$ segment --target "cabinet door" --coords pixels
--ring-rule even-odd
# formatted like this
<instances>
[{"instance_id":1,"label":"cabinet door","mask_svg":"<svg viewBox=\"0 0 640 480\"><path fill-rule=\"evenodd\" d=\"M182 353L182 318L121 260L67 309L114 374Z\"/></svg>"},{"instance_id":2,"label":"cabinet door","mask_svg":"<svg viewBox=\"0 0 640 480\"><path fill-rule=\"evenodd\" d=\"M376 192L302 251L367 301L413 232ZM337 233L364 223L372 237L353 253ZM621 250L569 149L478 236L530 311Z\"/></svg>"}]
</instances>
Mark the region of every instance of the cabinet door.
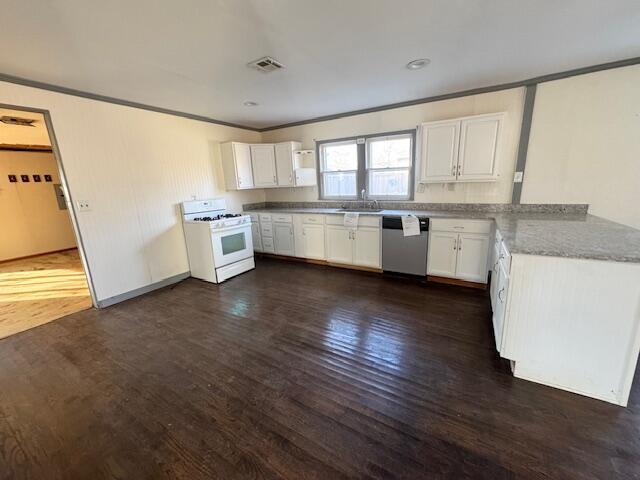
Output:
<instances>
[{"instance_id":1,"label":"cabinet door","mask_svg":"<svg viewBox=\"0 0 640 480\"><path fill-rule=\"evenodd\" d=\"M461 122L458 180L490 180L496 178L496 159L497 143L500 130L502 115L485 116L463 120Z\"/></svg>"},{"instance_id":2,"label":"cabinet door","mask_svg":"<svg viewBox=\"0 0 640 480\"><path fill-rule=\"evenodd\" d=\"M303 225L304 257L312 259L323 260L326 258L325 253L325 230L323 225Z\"/></svg>"},{"instance_id":3,"label":"cabinet door","mask_svg":"<svg viewBox=\"0 0 640 480\"><path fill-rule=\"evenodd\" d=\"M353 232L355 237L354 250L354 264L356 265L374 268L381 268L381 230L376 228L359 228L357 231Z\"/></svg>"},{"instance_id":4,"label":"cabinet door","mask_svg":"<svg viewBox=\"0 0 640 480\"><path fill-rule=\"evenodd\" d=\"M447 182L456 180L459 141L460 121L455 121L426 123L422 125L422 141L421 158L422 162L421 171L421 181L426 182Z\"/></svg>"},{"instance_id":5,"label":"cabinet door","mask_svg":"<svg viewBox=\"0 0 640 480\"><path fill-rule=\"evenodd\" d=\"M501 262L499 265L497 279L497 285L496 306L494 311L492 321L493 319L494 334L497 350L501 352L501 347L505 320L506 312L506 307L509 279L509 278Z\"/></svg>"},{"instance_id":6,"label":"cabinet door","mask_svg":"<svg viewBox=\"0 0 640 480\"><path fill-rule=\"evenodd\" d=\"M274 243L275 253L281 255L293 256L295 254L294 239L293 228L292 224L286 223L274 223L273 232L274 230Z\"/></svg>"},{"instance_id":7,"label":"cabinet door","mask_svg":"<svg viewBox=\"0 0 640 480\"><path fill-rule=\"evenodd\" d=\"M293 220L294 244L295 257L305 258L304 247L303 222L303 215L299 214L292 214Z\"/></svg>"},{"instance_id":8,"label":"cabinet door","mask_svg":"<svg viewBox=\"0 0 640 480\"><path fill-rule=\"evenodd\" d=\"M498 276L499 254L499 244L494 244L492 258L491 278L490 291L490 295L492 310L495 311L496 306L497 302L498 282Z\"/></svg>"},{"instance_id":9,"label":"cabinet door","mask_svg":"<svg viewBox=\"0 0 640 480\"><path fill-rule=\"evenodd\" d=\"M251 162L253 169L253 177L255 187L268 187L277 185L275 158L275 149L273 144L258 144L250 146L251 154Z\"/></svg>"},{"instance_id":10,"label":"cabinet door","mask_svg":"<svg viewBox=\"0 0 640 480\"><path fill-rule=\"evenodd\" d=\"M342 226L335 226L331 225L326 227L327 257L327 261L336 263L349 264L353 264L353 241L351 238L352 231Z\"/></svg>"},{"instance_id":11,"label":"cabinet door","mask_svg":"<svg viewBox=\"0 0 640 480\"><path fill-rule=\"evenodd\" d=\"M251 224L252 230L252 240L254 248L254 251L258 251L258 252L262 251L262 243L259 223L255 222Z\"/></svg>"},{"instance_id":12,"label":"cabinet door","mask_svg":"<svg viewBox=\"0 0 640 480\"><path fill-rule=\"evenodd\" d=\"M458 233L431 231L429 235L427 272L429 275L449 277L455 277L456 271L457 245Z\"/></svg>"},{"instance_id":13,"label":"cabinet door","mask_svg":"<svg viewBox=\"0 0 640 480\"><path fill-rule=\"evenodd\" d=\"M489 235L483 234L465 233L461 233L458 237L457 251L456 278L476 282L486 283L487 279L488 267L487 262L489 249L490 239Z\"/></svg>"},{"instance_id":14,"label":"cabinet door","mask_svg":"<svg viewBox=\"0 0 640 480\"><path fill-rule=\"evenodd\" d=\"M277 172L277 185L285 187L294 186L293 152L292 147L292 142L287 142L283 143L275 144L276 174Z\"/></svg>"},{"instance_id":15,"label":"cabinet door","mask_svg":"<svg viewBox=\"0 0 640 480\"><path fill-rule=\"evenodd\" d=\"M235 164L238 189L254 188L254 186L250 147L248 144L236 143L232 143Z\"/></svg>"}]
</instances>

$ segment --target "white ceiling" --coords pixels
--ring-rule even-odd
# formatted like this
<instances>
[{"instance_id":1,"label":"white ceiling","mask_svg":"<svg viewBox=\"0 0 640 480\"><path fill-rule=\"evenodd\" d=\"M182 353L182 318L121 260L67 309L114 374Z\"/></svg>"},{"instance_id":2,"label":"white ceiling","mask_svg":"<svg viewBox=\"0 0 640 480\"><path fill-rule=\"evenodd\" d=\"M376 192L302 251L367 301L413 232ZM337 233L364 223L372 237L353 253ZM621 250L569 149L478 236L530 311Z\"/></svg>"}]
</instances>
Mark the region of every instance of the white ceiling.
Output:
<instances>
[{"instance_id":1,"label":"white ceiling","mask_svg":"<svg viewBox=\"0 0 640 480\"><path fill-rule=\"evenodd\" d=\"M23 126L11 125L0 122L0 144L17 145L44 145L49 146L51 145L43 114L16 110L4 109L0 108L0 117L5 116L13 116L36 120L32 126Z\"/></svg>"},{"instance_id":2,"label":"white ceiling","mask_svg":"<svg viewBox=\"0 0 640 480\"><path fill-rule=\"evenodd\" d=\"M184 0L112 0L100 2L81 0L54 0L44 1L0 0L2 18L0 73L256 127L263 127L446 93L509 82L580 67L640 56L640 3L636 0ZM268 54L285 64L287 69L266 75L248 68L245 63ZM427 68L412 72L403 67L410 59L428 57L433 61ZM243 107L245 100L260 102L258 107Z\"/></svg>"}]
</instances>

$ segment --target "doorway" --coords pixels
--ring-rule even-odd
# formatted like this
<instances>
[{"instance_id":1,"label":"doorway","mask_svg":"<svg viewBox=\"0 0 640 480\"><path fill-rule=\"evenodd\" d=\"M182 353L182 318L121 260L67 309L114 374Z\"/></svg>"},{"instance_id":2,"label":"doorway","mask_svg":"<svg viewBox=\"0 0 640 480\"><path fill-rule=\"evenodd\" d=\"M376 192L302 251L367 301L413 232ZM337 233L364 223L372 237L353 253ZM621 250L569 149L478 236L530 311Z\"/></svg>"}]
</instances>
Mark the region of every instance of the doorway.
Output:
<instances>
[{"instance_id":1,"label":"doorway","mask_svg":"<svg viewBox=\"0 0 640 480\"><path fill-rule=\"evenodd\" d=\"M94 304L90 279L71 203L68 197L64 174L48 112L0 105L0 223L2 231L0 238L0 339L44 324L76 312L90 308Z\"/></svg>"}]
</instances>

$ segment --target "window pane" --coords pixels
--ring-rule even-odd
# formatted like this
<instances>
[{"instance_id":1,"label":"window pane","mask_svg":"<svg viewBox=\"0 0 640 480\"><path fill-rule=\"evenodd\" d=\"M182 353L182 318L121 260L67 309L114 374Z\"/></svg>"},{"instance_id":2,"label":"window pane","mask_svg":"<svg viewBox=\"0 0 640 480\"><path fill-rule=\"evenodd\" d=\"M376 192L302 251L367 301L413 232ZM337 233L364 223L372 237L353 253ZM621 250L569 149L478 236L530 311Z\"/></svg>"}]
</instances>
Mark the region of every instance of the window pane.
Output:
<instances>
[{"instance_id":1,"label":"window pane","mask_svg":"<svg viewBox=\"0 0 640 480\"><path fill-rule=\"evenodd\" d=\"M323 146L324 166L324 171L334 171L357 170L358 159L357 156L357 145L355 143L339 144L328 144Z\"/></svg>"},{"instance_id":2,"label":"window pane","mask_svg":"<svg viewBox=\"0 0 640 480\"><path fill-rule=\"evenodd\" d=\"M323 173L323 193L325 197L331 196L336 197L356 197L356 172L339 172L334 173Z\"/></svg>"},{"instance_id":3,"label":"window pane","mask_svg":"<svg viewBox=\"0 0 640 480\"><path fill-rule=\"evenodd\" d=\"M368 164L369 168L388 168L409 167L411 163L412 150L411 145L411 138L407 137L399 137L395 138L391 138L382 140L371 140L369 144L369 155Z\"/></svg>"},{"instance_id":4,"label":"window pane","mask_svg":"<svg viewBox=\"0 0 640 480\"><path fill-rule=\"evenodd\" d=\"M369 194L372 196L398 196L409 197L409 170L373 170L369 172Z\"/></svg>"}]
</instances>

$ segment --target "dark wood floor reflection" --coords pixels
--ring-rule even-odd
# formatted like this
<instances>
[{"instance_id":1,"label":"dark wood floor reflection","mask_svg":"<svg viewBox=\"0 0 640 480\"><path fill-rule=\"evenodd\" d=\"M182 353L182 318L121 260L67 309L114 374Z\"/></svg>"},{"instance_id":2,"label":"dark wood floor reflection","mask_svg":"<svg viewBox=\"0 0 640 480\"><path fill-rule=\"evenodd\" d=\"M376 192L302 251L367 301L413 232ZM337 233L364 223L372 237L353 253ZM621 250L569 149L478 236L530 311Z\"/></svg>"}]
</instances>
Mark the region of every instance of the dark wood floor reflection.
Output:
<instances>
[{"instance_id":1,"label":"dark wood floor reflection","mask_svg":"<svg viewBox=\"0 0 640 480\"><path fill-rule=\"evenodd\" d=\"M366 273L261 258L255 270L217 286L192 279L102 311L88 310L0 341L0 479L48 479L193 479L276 478L302 479L377 478L581 478L640 478L640 393L637 380L627 409L512 378L494 351L487 293L457 287L421 284Z\"/></svg>"}]
</instances>

